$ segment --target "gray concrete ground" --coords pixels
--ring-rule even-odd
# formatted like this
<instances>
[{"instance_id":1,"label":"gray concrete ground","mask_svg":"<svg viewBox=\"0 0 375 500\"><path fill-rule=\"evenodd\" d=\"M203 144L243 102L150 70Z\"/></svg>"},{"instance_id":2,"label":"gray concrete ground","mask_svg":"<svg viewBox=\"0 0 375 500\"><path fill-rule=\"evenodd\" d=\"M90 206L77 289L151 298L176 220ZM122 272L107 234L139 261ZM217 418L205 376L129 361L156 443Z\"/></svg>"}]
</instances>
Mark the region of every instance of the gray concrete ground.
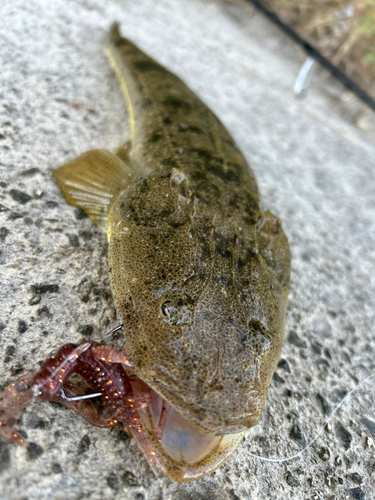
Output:
<instances>
[{"instance_id":1,"label":"gray concrete ground","mask_svg":"<svg viewBox=\"0 0 375 500\"><path fill-rule=\"evenodd\" d=\"M40 362L65 342L78 342L87 334L97 341L117 321L109 289L105 235L65 203L51 177L50 170L91 148L115 149L129 137L125 105L101 46L112 20L120 21L123 34L184 79L223 120L250 162L258 180L265 207L281 217L292 251L292 280L284 350L261 423L251 431L232 458L213 475L194 483L180 486L162 477L155 479L134 443L120 432L93 428L68 410L49 403L36 403L24 412L21 426L35 445L27 450L0 441L0 498L9 500L140 499L229 499L374 499L375 471L374 381L361 388L303 457L287 463L266 463L245 454L249 451L266 457L283 457L294 453L316 434L329 412L358 382L374 371L375 263L375 147L369 134L373 117L336 82L316 70L308 97L302 102L292 97L293 84L303 59L292 43L256 13L251 17L242 7L216 2L165 0L121 0L104 2L97 0L2 0L1 9L0 169L1 310L0 373L2 387L22 373L35 371ZM58 285L59 291L37 294L30 286L41 283Z\"/></svg>"}]
</instances>

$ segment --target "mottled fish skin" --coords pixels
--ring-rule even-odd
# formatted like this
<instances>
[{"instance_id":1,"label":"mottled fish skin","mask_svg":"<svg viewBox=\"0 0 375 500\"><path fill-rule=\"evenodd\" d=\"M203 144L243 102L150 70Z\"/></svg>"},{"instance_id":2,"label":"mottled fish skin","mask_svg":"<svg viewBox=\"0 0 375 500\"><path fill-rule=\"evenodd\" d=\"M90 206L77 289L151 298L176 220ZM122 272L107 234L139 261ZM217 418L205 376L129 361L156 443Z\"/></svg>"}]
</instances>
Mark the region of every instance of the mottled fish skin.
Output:
<instances>
[{"instance_id":1,"label":"mottled fish skin","mask_svg":"<svg viewBox=\"0 0 375 500\"><path fill-rule=\"evenodd\" d=\"M133 139L114 154L104 150L89 151L54 171L55 178L67 201L85 211L94 223L107 231L112 289L118 312L124 323L126 352L136 375L149 386L148 391L162 404L155 392L173 407L166 410L170 433L158 437L153 426L152 403L142 417L145 431L163 466L163 472L177 482L196 480L211 472L228 458L240 442L244 432L258 422L265 404L268 388L282 349L289 283L290 259L288 244L279 220L270 213L261 211L255 179L246 161L219 120L182 81L143 53L129 41L120 36L117 25L113 25L106 48L127 100ZM205 450L195 445L203 441Z\"/></svg>"},{"instance_id":2,"label":"mottled fish skin","mask_svg":"<svg viewBox=\"0 0 375 500\"><path fill-rule=\"evenodd\" d=\"M261 211L255 179L245 159L220 121L182 81L119 35L115 25L107 44L107 52L126 96L132 129L132 142L117 153L129 167L129 181L111 201L108 217L109 255L112 287L117 308L125 326L128 354L139 377L204 432L219 434L240 432L256 424L262 414L270 382L282 349L290 270L289 248L279 220L270 213Z\"/></svg>"}]
</instances>

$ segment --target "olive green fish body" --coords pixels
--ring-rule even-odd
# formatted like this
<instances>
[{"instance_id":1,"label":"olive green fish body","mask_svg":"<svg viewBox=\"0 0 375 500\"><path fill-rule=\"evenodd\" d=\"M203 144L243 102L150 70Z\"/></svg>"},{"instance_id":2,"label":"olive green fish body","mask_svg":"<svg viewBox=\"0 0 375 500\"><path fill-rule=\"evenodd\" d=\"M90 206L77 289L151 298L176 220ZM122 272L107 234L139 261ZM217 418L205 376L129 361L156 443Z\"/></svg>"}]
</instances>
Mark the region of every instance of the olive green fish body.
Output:
<instances>
[{"instance_id":1,"label":"olive green fish body","mask_svg":"<svg viewBox=\"0 0 375 500\"><path fill-rule=\"evenodd\" d=\"M248 164L221 122L181 80L143 53L129 41L120 37L118 30L114 25L106 48L127 100L132 131L131 144L119 150L116 156L104 150L91 151L55 171L55 177L67 200L86 211L95 223L108 230L112 290L118 311L124 323L128 355L138 376L185 417L203 432L216 435L239 433L257 423L263 410L269 385L281 352L289 283L290 259L288 244L279 220L270 213L260 211L257 185Z\"/></svg>"}]
</instances>

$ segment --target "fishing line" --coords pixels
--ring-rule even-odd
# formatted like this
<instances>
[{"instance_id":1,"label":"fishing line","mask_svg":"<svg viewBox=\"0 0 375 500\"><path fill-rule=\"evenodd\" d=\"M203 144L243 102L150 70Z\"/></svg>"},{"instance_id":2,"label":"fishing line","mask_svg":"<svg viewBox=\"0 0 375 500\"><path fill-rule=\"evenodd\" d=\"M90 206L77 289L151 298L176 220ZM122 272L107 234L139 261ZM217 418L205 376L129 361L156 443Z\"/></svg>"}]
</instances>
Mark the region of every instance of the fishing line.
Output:
<instances>
[{"instance_id":1,"label":"fishing line","mask_svg":"<svg viewBox=\"0 0 375 500\"><path fill-rule=\"evenodd\" d=\"M275 459L273 458L268 458L257 455L247 451L244 451L244 453L254 458L264 461L269 462L280 463L292 460L299 457L312 446L314 442L318 439L328 424L333 418L337 412L348 398L354 393L364 384L373 377L375 376L375 372L374 372L362 381L349 392L341 401L332 412L328 418L315 437L299 452L295 454L288 457Z\"/></svg>"}]
</instances>

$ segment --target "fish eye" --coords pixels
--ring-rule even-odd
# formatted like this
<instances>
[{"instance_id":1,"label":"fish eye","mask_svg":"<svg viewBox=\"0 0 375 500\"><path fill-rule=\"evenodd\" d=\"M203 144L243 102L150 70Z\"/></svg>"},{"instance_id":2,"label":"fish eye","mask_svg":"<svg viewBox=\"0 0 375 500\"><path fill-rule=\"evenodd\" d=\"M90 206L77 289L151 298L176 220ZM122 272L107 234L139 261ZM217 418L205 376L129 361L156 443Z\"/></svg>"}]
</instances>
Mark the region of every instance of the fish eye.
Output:
<instances>
[{"instance_id":1,"label":"fish eye","mask_svg":"<svg viewBox=\"0 0 375 500\"><path fill-rule=\"evenodd\" d=\"M170 317L170 309L173 304L174 303L170 300L166 300L162 305L161 308L162 314L167 317Z\"/></svg>"},{"instance_id":2,"label":"fish eye","mask_svg":"<svg viewBox=\"0 0 375 500\"><path fill-rule=\"evenodd\" d=\"M272 335L260 321L256 319L251 319L248 325L248 335L242 339L242 344L245 349L250 348L255 354L261 358L267 354L272 348Z\"/></svg>"},{"instance_id":3,"label":"fish eye","mask_svg":"<svg viewBox=\"0 0 375 500\"><path fill-rule=\"evenodd\" d=\"M161 301L160 309L163 321L170 325L178 326L187 324L191 323L193 311L193 303L191 299L188 295L183 292L177 291L172 291L168 293L168 295L163 297Z\"/></svg>"}]
</instances>

